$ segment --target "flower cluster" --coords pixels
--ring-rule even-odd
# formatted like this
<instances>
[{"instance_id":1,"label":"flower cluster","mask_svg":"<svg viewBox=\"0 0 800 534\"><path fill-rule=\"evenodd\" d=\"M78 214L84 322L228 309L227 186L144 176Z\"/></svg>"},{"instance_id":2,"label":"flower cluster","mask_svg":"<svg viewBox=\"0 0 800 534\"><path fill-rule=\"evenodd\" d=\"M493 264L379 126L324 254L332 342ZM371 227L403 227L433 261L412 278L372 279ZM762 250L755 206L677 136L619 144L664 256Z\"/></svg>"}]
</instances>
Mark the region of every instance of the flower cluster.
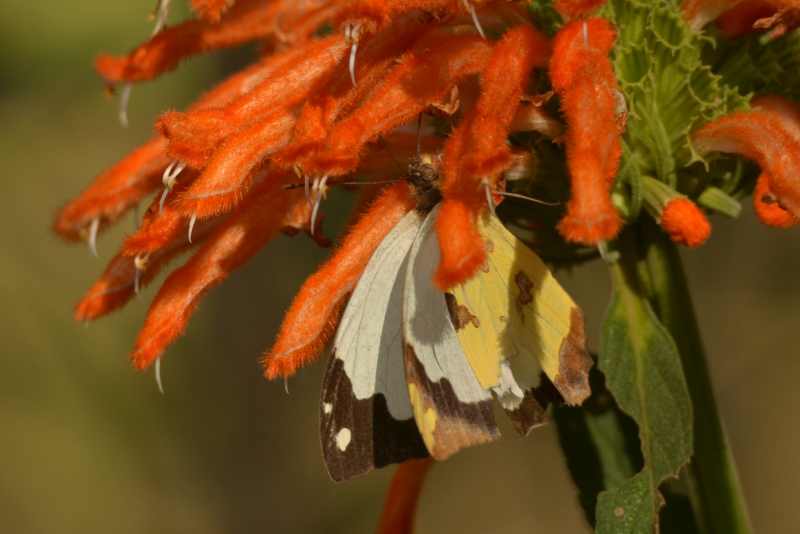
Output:
<instances>
[{"instance_id":1,"label":"flower cluster","mask_svg":"<svg viewBox=\"0 0 800 534\"><path fill-rule=\"evenodd\" d=\"M555 230L572 250L603 249L641 213L655 219L674 242L697 247L711 235L706 211L737 212L737 198L752 192L756 214L766 225L787 228L800 222L800 106L784 96L760 95L749 102L699 64L674 94L647 89L656 76L666 76L680 46L700 47L698 35L714 21L713 39L728 40L760 31L767 41L782 38L800 22L800 3L790 0L684 0L680 31L692 37L663 36L664 59L640 56L630 45L639 29L620 23L623 11L650 8L637 0L561 0L534 2L499 0L191 0L198 18L166 27L168 0L160 0L155 36L124 56L100 55L95 67L111 88L157 78L189 56L250 42L262 43L261 58L204 94L188 110L166 112L156 121L156 135L103 173L59 213L54 227L61 236L95 245L98 233L152 195L142 222L75 309L77 320L94 320L124 305L176 255L198 246L187 262L169 275L153 302L132 354L136 368L148 368L183 331L201 298L278 234L306 232L324 246L318 213L328 187L345 182L365 183L355 222L329 259L301 288L265 361L266 377L287 377L320 353L336 328L340 312L376 247L406 213L423 201L403 178L396 162L409 162L422 153L435 155L441 163L440 204L436 227L442 256L433 280L442 291L469 280L486 261L486 244L478 229L478 219L503 197L552 189L559 221L545 229L533 206L507 214L520 229ZM644 129L653 110L681 104L689 92L699 110L689 121L662 113L658 128ZM741 161L716 153L741 155L759 166L759 178L726 188L725 176L741 175ZM680 162L697 170L690 181ZM703 101L703 91L726 96ZM374 182L397 181L381 191Z\"/></svg>"}]
</instances>

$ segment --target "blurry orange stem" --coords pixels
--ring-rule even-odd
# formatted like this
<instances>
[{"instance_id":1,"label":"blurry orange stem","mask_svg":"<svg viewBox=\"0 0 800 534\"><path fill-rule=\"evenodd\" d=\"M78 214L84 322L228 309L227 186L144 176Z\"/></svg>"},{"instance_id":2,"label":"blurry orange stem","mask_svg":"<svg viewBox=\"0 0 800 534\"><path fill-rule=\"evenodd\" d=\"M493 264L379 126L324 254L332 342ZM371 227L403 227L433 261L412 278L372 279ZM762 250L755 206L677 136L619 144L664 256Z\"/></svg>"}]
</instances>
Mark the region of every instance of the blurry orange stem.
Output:
<instances>
[{"instance_id":1,"label":"blurry orange stem","mask_svg":"<svg viewBox=\"0 0 800 534\"><path fill-rule=\"evenodd\" d=\"M752 530L733 457L718 410L705 353L688 285L677 248L652 220L647 219L641 225L640 242L644 244L642 267L648 274L652 305L678 346L693 406L694 418L694 456L688 467L692 504L696 515L707 533L750 534Z\"/></svg>"},{"instance_id":2,"label":"blurry orange stem","mask_svg":"<svg viewBox=\"0 0 800 534\"><path fill-rule=\"evenodd\" d=\"M399 465L393 477L386 499L377 534L412 534L414 530L414 520L419 498L425 478L433 462L431 457L417 460L411 460Z\"/></svg>"}]
</instances>

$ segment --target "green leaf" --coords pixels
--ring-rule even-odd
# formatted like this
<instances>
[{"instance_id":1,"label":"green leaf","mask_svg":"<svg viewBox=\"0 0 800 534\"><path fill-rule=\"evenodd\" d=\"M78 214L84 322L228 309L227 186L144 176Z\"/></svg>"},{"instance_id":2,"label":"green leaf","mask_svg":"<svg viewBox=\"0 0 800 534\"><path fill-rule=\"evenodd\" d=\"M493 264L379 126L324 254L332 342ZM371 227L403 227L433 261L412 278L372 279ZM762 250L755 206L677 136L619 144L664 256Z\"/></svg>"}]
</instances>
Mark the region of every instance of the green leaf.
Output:
<instances>
[{"instance_id":1,"label":"green leaf","mask_svg":"<svg viewBox=\"0 0 800 534\"><path fill-rule=\"evenodd\" d=\"M558 433L559 443L565 455L568 469L579 490L579 500L590 524L595 525L595 513L598 494L606 488L616 486L632 476L641 469L642 462L636 425L631 418L620 411L609 391L605 387L603 375L594 367L590 373L592 394L581 407L559 406L552 412Z\"/></svg>"},{"instance_id":2,"label":"green leaf","mask_svg":"<svg viewBox=\"0 0 800 534\"><path fill-rule=\"evenodd\" d=\"M658 513L665 501L657 488L666 479L677 476L680 468L688 462L692 452L692 407L677 348L672 338L660 322L643 294L633 259L624 250L622 260L611 267L614 291L604 327L599 367L606 377L607 386L623 411L632 417L639 427L639 436L644 463L643 469L633 477L611 487L599 496L597 507L597 532L614 534L655 532L658 521Z\"/></svg>"}]
</instances>

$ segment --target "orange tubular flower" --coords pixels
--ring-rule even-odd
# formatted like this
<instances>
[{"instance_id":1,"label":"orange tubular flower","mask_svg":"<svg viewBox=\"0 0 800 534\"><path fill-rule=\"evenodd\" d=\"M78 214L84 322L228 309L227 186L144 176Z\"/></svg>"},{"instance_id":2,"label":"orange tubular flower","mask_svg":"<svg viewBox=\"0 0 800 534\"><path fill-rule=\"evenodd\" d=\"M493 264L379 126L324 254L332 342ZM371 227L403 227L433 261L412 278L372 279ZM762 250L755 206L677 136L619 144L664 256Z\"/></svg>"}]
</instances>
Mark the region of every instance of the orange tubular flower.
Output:
<instances>
[{"instance_id":1,"label":"orange tubular flower","mask_svg":"<svg viewBox=\"0 0 800 534\"><path fill-rule=\"evenodd\" d=\"M415 117L429 106L442 100L459 81L468 75L478 73L485 65L491 52L491 46L478 36L455 34L436 28L418 42L413 49L401 57L398 64L372 92L369 99L349 115L333 127L324 146L304 171L309 174L338 176L349 173L357 167L361 152L366 143Z\"/></svg>"},{"instance_id":2,"label":"orange tubular flower","mask_svg":"<svg viewBox=\"0 0 800 534\"><path fill-rule=\"evenodd\" d=\"M295 373L298 368L313 360L324 347L335 329L338 318L338 312L346 296L351 292L373 252L386 235L408 211L414 207L414 198L408 185L401 182L385 190L352 228L334 255L313 275L304 283L286 314L274 345L264 357L266 378L288 377Z\"/></svg>"},{"instance_id":3,"label":"orange tubular flower","mask_svg":"<svg viewBox=\"0 0 800 534\"><path fill-rule=\"evenodd\" d=\"M307 202L299 191L283 191L270 185L255 193L241 209L212 234L196 254L183 266L172 273L164 283L151 305L144 325L138 336L132 357L135 367L145 370L182 333L201 298L208 290L222 282L230 273L247 261L280 231L285 224L286 216L296 204Z\"/></svg>"},{"instance_id":4,"label":"orange tubular flower","mask_svg":"<svg viewBox=\"0 0 800 534\"><path fill-rule=\"evenodd\" d=\"M585 21L577 20L565 26L556 37L550 70L552 86L562 99L562 108L567 121L566 143L567 161L571 179L571 194L567 209L567 213L559 225L560 232L567 240L592 245L611 239L619 232L622 222L610 199L610 190L616 175L621 155L621 123L616 111L621 93L608 54L615 41L615 31L607 20L596 18Z\"/></svg>"},{"instance_id":5,"label":"orange tubular flower","mask_svg":"<svg viewBox=\"0 0 800 534\"><path fill-rule=\"evenodd\" d=\"M165 138L157 136L125 157L107 171L98 176L89 188L59 212L54 227L56 231L65 238L75 240L83 238L84 231L94 219L100 222L98 230L102 230L159 187L164 169L170 162L167 152L168 142ZM205 94L188 109L197 110L225 105L237 97L249 91L271 72L271 64L267 61L260 61L227 79Z\"/></svg>"},{"instance_id":6,"label":"orange tubular flower","mask_svg":"<svg viewBox=\"0 0 800 534\"><path fill-rule=\"evenodd\" d=\"M283 7L283 0L241 0L229 11L221 22L215 23L202 20L191 20L176 26L165 29L126 56L100 55L95 62L96 69L108 83L137 82L148 80L175 68L180 61L184 58L211 50L236 46L258 39L263 39L274 33L276 20Z\"/></svg>"},{"instance_id":7,"label":"orange tubular flower","mask_svg":"<svg viewBox=\"0 0 800 534\"><path fill-rule=\"evenodd\" d=\"M55 231L67 239L78 240L85 238L84 231L95 220L102 223L99 230L116 220L132 206L136 205L147 195L157 189L161 182L162 171L170 163L166 153L167 141L159 136L152 139L126 156L108 170L98 176L92 184L78 197L67 205L58 213L54 226Z\"/></svg>"},{"instance_id":8,"label":"orange tubular flower","mask_svg":"<svg viewBox=\"0 0 800 534\"><path fill-rule=\"evenodd\" d=\"M444 178L442 185L443 203L436 225L442 257L435 279L438 286L444 290L461 283L473 276L486 259L485 246L475 224L480 211L486 207L487 198L483 189L496 190L499 176L512 164L511 150L506 141L530 73L534 67L546 65L549 53L549 42L531 26L523 25L509 30L496 45L485 69L481 75L481 93L472 113L465 119L453 134L445 149Z\"/></svg>"},{"instance_id":9,"label":"orange tubular flower","mask_svg":"<svg viewBox=\"0 0 800 534\"><path fill-rule=\"evenodd\" d=\"M283 109L278 109L264 119L233 135L215 152L208 165L201 175L181 197L179 209L184 215L194 216L201 219L227 212L243 199L259 168L266 164L268 156L284 146L289 140L295 121L294 115Z\"/></svg>"},{"instance_id":10,"label":"orange tubular flower","mask_svg":"<svg viewBox=\"0 0 800 534\"><path fill-rule=\"evenodd\" d=\"M418 40L424 29L417 25L401 19L390 31L377 35L363 47L354 74L358 82L354 87L348 71L341 69L334 77L326 90L305 104L298 118L291 142L276 158L284 166L306 166L312 155L322 148L333 124L342 115L352 111L386 76L395 63L398 51L405 51Z\"/></svg>"},{"instance_id":11,"label":"orange tubular flower","mask_svg":"<svg viewBox=\"0 0 800 534\"><path fill-rule=\"evenodd\" d=\"M757 162L768 177L770 190L775 194L781 206L795 216L800 216L800 143L786 126L783 119L774 112L756 108L751 111L733 113L706 124L695 132L692 137L695 148L701 154L717 151L739 154Z\"/></svg>"},{"instance_id":12,"label":"orange tubular flower","mask_svg":"<svg viewBox=\"0 0 800 534\"><path fill-rule=\"evenodd\" d=\"M432 459L427 458L416 460L412 460L399 465L393 477L385 502L378 529L378 534L411 534L413 530L414 519L420 494L426 477L432 466Z\"/></svg>"},{"instance_id":13,"label":"orange tubular flower","mask_svg":"<svg viewBox=\"0 0 800 534\"><path fill-rule=\"evenodd\" d=\"M277 64L268 77L257 86L223 108L202 110L185 113L168 113L162 116L157 125L162 134L170 140L169 152L174 158L194 168L204 168L219 144L227 137L239 130L249 126L277 107L289 109L303 101L312 93L325 85L334 68L339 64L346 50L343 37L334 36L313 42L273 58Z\"/></svg>"}]
</instances>

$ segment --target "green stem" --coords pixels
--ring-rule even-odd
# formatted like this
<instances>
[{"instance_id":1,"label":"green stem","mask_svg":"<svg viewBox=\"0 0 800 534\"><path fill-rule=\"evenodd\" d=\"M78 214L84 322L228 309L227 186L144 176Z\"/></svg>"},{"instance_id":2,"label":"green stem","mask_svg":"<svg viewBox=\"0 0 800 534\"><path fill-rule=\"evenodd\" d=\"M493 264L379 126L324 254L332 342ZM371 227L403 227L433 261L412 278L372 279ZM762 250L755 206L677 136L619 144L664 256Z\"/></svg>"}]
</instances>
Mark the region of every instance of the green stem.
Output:
<instances>
[{"instance_id":1,"label":"green stem","mask_svg":"<svg viewBox=\"0 0 800 534\"><path fill-rule=\"evenodd\" d=\"M734 461L719 414L704 350L687 282L677 248L652 221L648 220L642 224L645 259L649 276L654 308L662 321L674 338L679 350L694 409L694 456L688 472L695 510L709 533L748 534L752 531Z\"/></svg>"}]
</instances>

